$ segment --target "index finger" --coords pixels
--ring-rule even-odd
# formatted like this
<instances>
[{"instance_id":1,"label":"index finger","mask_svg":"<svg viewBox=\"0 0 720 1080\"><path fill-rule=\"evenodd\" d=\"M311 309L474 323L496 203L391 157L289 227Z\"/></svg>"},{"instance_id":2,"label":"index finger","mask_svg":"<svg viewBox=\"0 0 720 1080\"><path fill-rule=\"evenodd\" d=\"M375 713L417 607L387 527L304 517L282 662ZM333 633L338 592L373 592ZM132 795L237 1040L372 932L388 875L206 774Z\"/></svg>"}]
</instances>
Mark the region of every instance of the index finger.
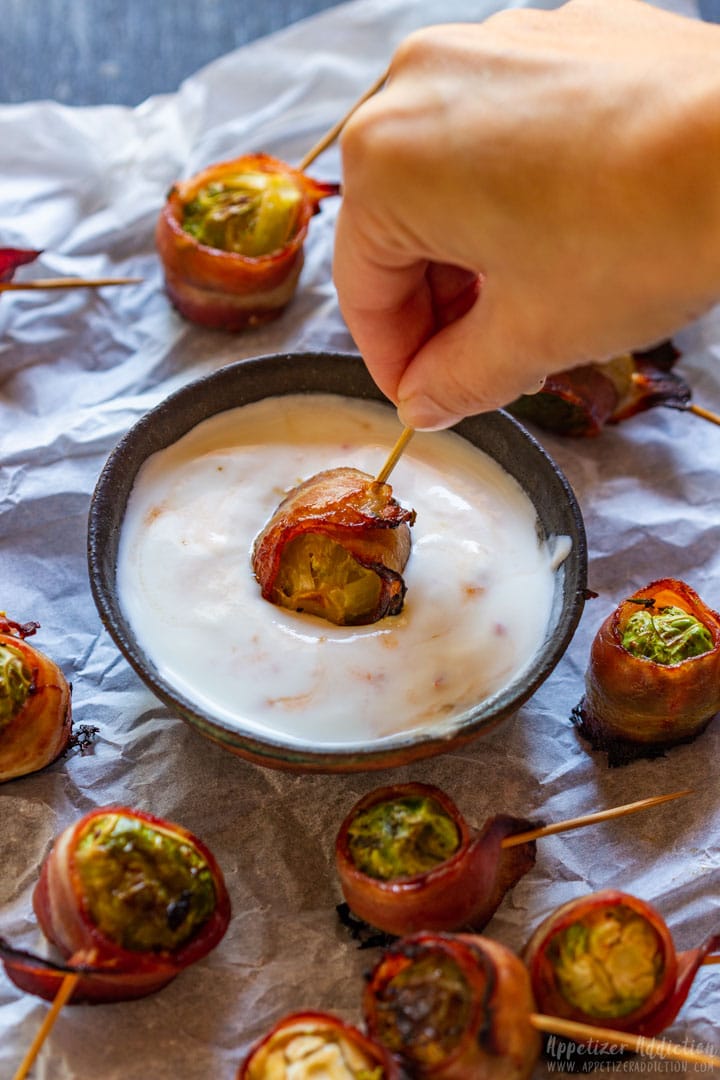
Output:
<instances>
[{"instance_id":1,"label":"index finger","mask_svg":"<svg viewBox=\"0 0 720 1080\"><path fill-rule=\"evenodd\" d=\"M333 272L340 308L349 330L375 382L390 399L397 402L397 387L408 363L433 332L435 324L433 297L426 277L427 261L403 256L369 243L358 227L351 211L344 202L340 209L336 229Z\"/></svg>"}]
</instances>

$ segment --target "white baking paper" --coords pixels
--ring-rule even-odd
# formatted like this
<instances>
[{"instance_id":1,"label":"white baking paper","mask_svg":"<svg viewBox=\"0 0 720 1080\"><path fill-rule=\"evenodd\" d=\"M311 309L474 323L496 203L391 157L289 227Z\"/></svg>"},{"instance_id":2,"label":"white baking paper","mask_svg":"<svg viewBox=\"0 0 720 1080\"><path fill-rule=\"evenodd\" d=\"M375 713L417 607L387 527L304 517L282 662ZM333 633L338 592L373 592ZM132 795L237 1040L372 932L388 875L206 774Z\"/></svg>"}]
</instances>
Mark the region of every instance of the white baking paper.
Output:
<instances>
[{"instance_id":1,"label":"white baking paper","mask_svg":"<svg viewBox=\"0 0 720 1080\"><path fill-rule=\"evenodd\" d=\"M478 20L506 5L486 0L356 0L222 58L169 94L137 107L68 108L49 101L0 107L0 243L45 250L20 276L138 274L139 287L3 296L0 305L0 605L15 620L41 622L35 644L58 661L72 682L75 721L100 728L90 753L75 752L43 772L0 786L0 934L14 941L37 944L30 898L40 862L56 833L96 806L122 802L183 824L205 839L224 869L235 913L222 945L163 991L136 1003L64 1009L32 1072L43 1080L231 1080L249 1045L286 1012L302 1008L331 1009L359 1023L362 977L374 954L359 950L335 916L339 893L331 855L339 822L360 794L389 781L424 780L445 788L475 824L500 811L555 820L690 786L696 794L659 810L539 841L537 865L505 900L487 932L518 949L539 920L568 898L613 885L656 904L683 950L720 930L720 811L717 790L720 726L716 721L701 738L660 758L613 770L577 738L568 718L582 691L590 643L603 618L624 596L662 575L683 578L712 606L720 607L720 518L717 510L720 428L686 413L657 408L585 441L538 435L565 471L583 508L589 541L589 585L600 595L588 604L565 658L538 693L503 727L464 750L388 773L341 777L283 774L251 765L213 745L160 704L128 667L102 626L90 595L85 554L86 517L95 481L109 452L133 423L173 389L238 358L289 350L352 349L330 281L335 200L328 200L311 226L300 290L291 308L275 324L234 337L193 327L175 314L165 297L152 234L170 182L214 161L261 149L296 163L386 66L394 45L415 26L453 20ZM720 413L720 316L715 312L678 336L684 354L680 366L697 403ZM11 1078L47 1011L47 1003L20 993L0 972L0 1074ZM704 968L669 1036L692 1045L720 1047L720 967ZM309 170L321 179L338 179L339 155L333 146ZM668 1077L687 1067L637 1058L630 1070ZM696 5L673 0L663 5L693 16ZM543 1063L536 1080L553 1071Z\"/></svg>"}]
</instances>

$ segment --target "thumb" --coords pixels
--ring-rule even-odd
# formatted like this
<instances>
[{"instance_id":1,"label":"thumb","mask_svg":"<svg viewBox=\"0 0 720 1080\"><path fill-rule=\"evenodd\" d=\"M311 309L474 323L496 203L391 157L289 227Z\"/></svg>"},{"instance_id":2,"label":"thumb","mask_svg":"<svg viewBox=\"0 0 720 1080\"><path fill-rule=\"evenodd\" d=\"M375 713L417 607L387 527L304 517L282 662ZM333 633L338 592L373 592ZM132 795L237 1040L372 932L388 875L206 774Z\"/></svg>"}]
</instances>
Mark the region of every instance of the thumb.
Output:
<instances>
[{"instance_id":1,"label":"thumb","mask_svg":"<svg viewBox=\"0 0 720 1080\"><path fill-rule=\"evenodd\" d=\"M536 392L541 386L548 364L522 341L522 333L515 319L510 323L506 313L516 306L506 302L500 306L489 289L484 288L474 306L464 315L432 336L416 353L406 368L398 386L397 396L399 417L405 425L421 430L432 430L448 427L466 416L495 409L507 404L522 394Z\"/></svg>"}]
</instances>

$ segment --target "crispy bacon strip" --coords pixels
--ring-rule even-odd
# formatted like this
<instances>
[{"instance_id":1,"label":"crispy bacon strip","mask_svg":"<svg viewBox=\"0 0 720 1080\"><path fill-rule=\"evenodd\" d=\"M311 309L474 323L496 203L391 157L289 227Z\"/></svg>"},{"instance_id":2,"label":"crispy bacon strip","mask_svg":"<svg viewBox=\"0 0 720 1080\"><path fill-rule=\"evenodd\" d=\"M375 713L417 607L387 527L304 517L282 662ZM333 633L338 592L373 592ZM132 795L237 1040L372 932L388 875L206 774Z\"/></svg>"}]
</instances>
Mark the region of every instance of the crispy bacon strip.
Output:
<instances>
[{"instance_id":1,"label":"crispy bacon strip","mask_svg":"<svg viewBox=\"0 0 720 1080\"><path fill-rule=\"evenodd\" d=\"M265 322L278 316L292 298L303 263L303 245L311 217L315 214L322 199L338 193L339 185L315 181L285 163L266 154L250 154L236 159L214 164L187 180L176 182L171 188L156 227L156 244L165 274L166 291L175 308L189 320L207 327L236 331ZM292 234L277 249L258 255L247 255L202 243L183 227L186 211L200 193L212 185L225 185L244 172L284 177L296 190L299 198Z\"/></svg>"},{"instance_id":2,"label":"crispy bacon strip","mask_svg":"<svg viewBox=\"0 0 720 1080\"><path fill-rule=\"evenodd\" d=\"M105 807L93 811L59 834L43 865L33 896L33 905L40 928L66 961L58 963L14 948L6 942L0 942L0 953L8 976L20 989L49 1000L53 999L64 977L70 973L82 973L70 1001L96 1003L129 1000L145 996L162 988L186 967L203 957L217 945L224 935L230 919L230 902L221 871L210 850L188 830L146 813L122 807ZM210 869L215 896L214 910L192 937L175 950L159 949L140 950L124 948L104 933L90 916L76 862L76 849L79 840L93 820L109 814L119 814L166 833L195 850Z\"/></svg>"},{"instance_id":3,"label":"crispy bacon strip","mask_svg":"<svg viewBox=\"0 0 720 1080\"><path fill-rule=\"evenodd\" d=\"M686 381L673 370L674 366L681 354L671 341L666 341L650 349L631 353L633 364L630 379L630 385L626 387L610 420L611 424L616 423L640 412L660 405L677 409L686 409L691 399L691 391Z\"/></svg>"},{"instance_id":4,"label":"crispy bacon strip","mask_svg":"<svg viewBox=\"0 0 720 1080\"><path fill-rule=\"evenodd\" d=\"M292 543L305 536L324 537L343 548L357 566L376 575L379 583L371 609L341 611L336 619L329 613L324 616L333 621L357 625L374 622L385 616L399 614L406 592L402 574L410 552L409 526L416 520L414 511L405 509L393 498L391 485L376 482L371 476L354 468L337 468L316 474L290 491L256 539L251 563L264 598L273 603L303 611L302 603L290 599L280 588L283 568L292 557ZM325 609L323 590L321 581L317 590L311 587L308 601L315 608Z\"/></svg>"},{"instance_id":5,"label":"crispy bacon strip","mask_svg":"<svg viewBox=\"0 0 720 1080\"><path fill-rule=\"evenodd\" d=\"M40 770L55 760L66 749L72 732L70 687L58 665L26 642L25 638L34 634L39 623L17 624L0 613L0 659L6 712L0 716L0 783ZM8 683L18 680L25 686L13 709L8 709L11 687Z\"/></svg>"},{"instance_id":6,"label":"crispy bacon strip","mask_svg":"<svg viewBox=\"0 0 720 1080\"><path fill-rule=\"evenodd\" d=\"M88 953L87 963L83 961L81 953L76 961L64 963L53 961L28 951L15 948L5 938L0 938L0 956L9 979L20 989L49 1001L54 1000L66 975L80 974L80 979L70 999L70 1004L90 1003L97 1004L137 999L159 989L173 978L176 971L159 983L159 972L155 966L149 966L147 972L141 972L136 966L127 971L120 965L94 965L92 953Z\"/></svg>"},{"instance_id":7,"label":"crispy bacon strip","mask_svg":"<svg viewBox=\"0 0 720 1080\"><path fill-rule=\"evenodd\" d=\"M420 933L400 940L386 951L369 976L364 997L364 1015L370 1035L392 1052L409 1075L419 1080L528 1080L540 1055L540 1037L529 1021L534 1007L528 972L519 958L501 944L481 936Z\"/></svg>"},{"instance_id":8,"label":"crispy bacon strip","mask_svg":"<svg viewBox=\"0 0 720 1080\"><path fill-rule=\"evenodd\" d=\"M506 837L538 827L539 822L501 815L488 819L480 831L471 827L448 795L434 786L420 783L409 783L379 788L365 795L349 812L338 833L335 850L336 866L344 897L353 913L371 925L390 934L404 935L423 930L442 931L466 929L482 930L490 920L506 894L535 864L536 844L530 842L503 850L500 845ZM428 800L453 822L457 832L457 848L449 857L423 873L384 880L364 872L353 858L350 838L353 822L369 808L409 799Z\"/></svg>"},{"instance_id":9,"label":"crispy bacon strip","mask_svg":"<svg viewBox=\"0 0 720 1080\"><path fill-rule=\"evenodd\" d=\"M331 1076L340 1080L400 1080L400 1071L394 1060L383 1047L363 1034L355 1027L329 1013L309 1010L286 1015L264 1036L254 1044L238 1071L236 1080L287 1080L291 1077L308 1079L316 1075Z\"/></svg>"},{"instance_id":10,"label":"crispy bacon strip","mask_svg":"<svg viewBox=\"0 0 720 1080\"><path fill-rule=\"evenodd\" d=\"M608 752L610 764L619 764L641 756L655 756L673 745L691 740L701 733L720 708L720 615L706 605L692 588L677 579L665 578L651 583L620 604L605 620L593 641L585 682L585 694L571 716L580 732L595 748ZM623 632L630 617L645 605L658 610L666 606L675 606L689 613L705 627L712 641L709 651L672 664L662 664L632 655L622 644Z\"/></svg>"},{"instance_id":11,"label":"crispy bacon strip","mask_svg":"<svg viewBox=\"0 0 720 1080\"><path fill-rule=\"evenodd\" d=\"M671 370L680 354L670 341L649 350L620 356L605 364L591 364L549 375L541 391L533 395L523 395L508 408L522 420L530 420L545 429L560 434L579 437L598 436L605 424L615 424L636 414L659 405L680 409L687 409L691 396L690 388L684 380Z\"/></svg>"},{"instance_id":12,"label":"crispy bacon strip","mask_svg":"<svg viewBox=\"0 0 720 1080\"><path fill-rule=\"evenodd\" d=\"M524 395L509 406L509 411L522 420L528 420L549 431L570 436L597 436L610 419L618 402L618 394L614 383L596 366L587 365L570 371L552 374L547 377L542 390L533 395Z\"/></svg>"},{"instance_id":13,"label":"crispy bacon strip","mask_svg":"<svg viewBox=\"0 0 720 1080\"><path fill-rule=\"evenodd\" d=\"M0 281L4 282L12 280L15 270L20 266L32 262L39 257L42 252L37 250L10 248L0 248Z\"/></svg>"},{"instance_id":14,"label":"crispy bacon strip","mask_svg":"<svg viewBox=\"0 0 720 1080\"><path fill-rule=\"evenodd\" d=\"M670 931L657 911L649 904L627 893L608 889L566 903L541 923L526 946L523 956L527 964L538 1011L545 1014L647 1037L658 1035L674 1021L686 999L698 970L705 958L720 947L720 935L714 935L698 948L677 955ZM607 957L609 981L620 995L624 988L634 994L653 963L655 982L642 999L623 1015L603 1016L598 1006L596 993L584 1008L578 1003L589 980L589 963L602 965L602 955ZM611 920L620 925L614 914L621 911L627 920L627 941L618 941L621 959L614 965L611 947L605 946L600 958L594 957L586 945L585 929L593 924L601 929ZM563 966L567 966L567 954L580 949L586 950L578 960L581 970L578 982L578 996L568 991L567 974L563 977ZM655 955L647 956L648 942L655 942ZM629 968L634 948L637 954L636 969ZM644 927L644 938L640 938L638 927Z\"/></svg>"}]
</instances>

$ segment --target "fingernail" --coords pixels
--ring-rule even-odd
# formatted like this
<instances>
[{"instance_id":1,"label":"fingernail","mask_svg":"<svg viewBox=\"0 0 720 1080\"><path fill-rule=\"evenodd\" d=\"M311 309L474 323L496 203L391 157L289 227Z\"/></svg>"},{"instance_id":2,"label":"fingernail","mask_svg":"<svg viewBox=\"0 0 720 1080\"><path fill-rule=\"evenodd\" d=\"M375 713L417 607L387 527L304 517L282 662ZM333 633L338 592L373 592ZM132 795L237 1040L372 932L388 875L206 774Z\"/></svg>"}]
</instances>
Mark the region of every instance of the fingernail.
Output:
<instances>
[{"instance_id":1,"label":"fingernail","mask_svg":"<svg viewBox=\"0 0 720 1080\"><path fill-rule=\"evenodd\" d=\"M546 381L546 377L543 377L538 380L535 380L528 388L523 391L523 394L529 396L539 393L544 389Z\"/></svg>"},{"instance_id":2,"label":"fingernail","mask_svg":"<svg viewBox=\"0 0 720 1080\"><path fill-rule=\"evenodd\" d=\"M451 426L463 419L462 415L449 413L439 408L437 404L429 398L423 395L416 395L410 398L399 401L397 409L399 418L403 425L421 431L429 431L440 430Z\"/></svg>"}]
</instances>

